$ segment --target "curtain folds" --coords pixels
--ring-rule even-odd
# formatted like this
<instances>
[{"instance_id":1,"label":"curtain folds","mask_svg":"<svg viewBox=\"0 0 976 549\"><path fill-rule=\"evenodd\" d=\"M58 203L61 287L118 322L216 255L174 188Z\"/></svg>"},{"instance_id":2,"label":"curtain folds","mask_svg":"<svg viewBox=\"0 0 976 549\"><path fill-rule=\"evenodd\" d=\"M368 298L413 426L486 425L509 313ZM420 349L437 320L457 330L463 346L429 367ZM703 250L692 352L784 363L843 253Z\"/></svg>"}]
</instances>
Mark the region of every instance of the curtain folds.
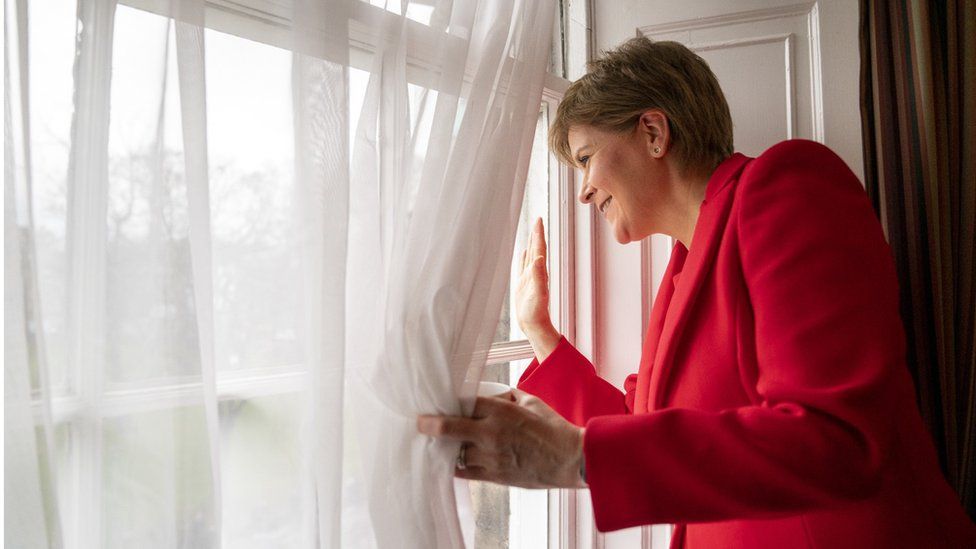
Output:
<instances>
[{"instance_id":1,"label":"curtain folds","mask_svg":"<svg viewBox=\"0 0 976 549\"><path fill-rule=\"evenodd\" d=\"M4 478L4 529L6 546L59 547L63 544L56 501L50 497L56 482L51 456L54 445L43 334L38 329L40 313L31 197L32 193L28 83L28 46L26 33L27 7L26 0L6 0L4 8L4 248L5 269L4 274Z\"/></svg>"},{"instance_id":2,"label":"curtain folds","mask_svg":"<svg viewBox=\"0 0 976 549\"><path fill-rule=\"evenodd\" d=\"M893 2L861 1L861 103L866 185L891 244L901 284L902 315L908 338L908 362L914 377L920 409L934 437L943 469L971 517L976 518L976 273L974 268L976 213L976 5L966 1L901 0Z\"/></svg>"},{"instance_id":3,"label":"curtain folds","mask_svg":"<svg viewBox=\"0 0 976 549\"><path fill-rule=\"evenodd\" d=\"M473 526L459 519L453 468L458 447L417 435L414 418L423 413L468 414L501 311L549 54L555 2L520 0L296 0L238 13L197 0L54 0L47 2L5 1L5 496L5 544L18 547L463 547Z\"/></svg>"},{"instance_id":4,"label":"curtain folds","mask_svg":"<svg viewBox=\"0 0 976 549\"><path fill-rule=\"evenodd\" d=\"M367 455L400 456L395 462L371 463L366 478L372 516L390 518L398 527L385 530L377 538L381 547L400 546L405 535L425 547L459 546L462 534L456 518L452 474L457 444L439 445L413 435L417 410L461 414L458 397L471 403L501 307L510 270L509 254L512 249L534 132L549 49L549 36L535 30L551 28L553 13L552 3L503 1L472 4L460 2L438 24L438 66L466 67L474 73L442 71L431 89L413 91L417 110L412 121L405 58L409 19L394 21L384 30L387 40L374 57L358 130L354 140L350 230L360 231L351 249L347 307L356 318L349 323L348 352L356 398L352 407ZM423 157L423 149L440 157L434 164ZM429 125L422 122L427 112L432 113ZM499 178L516 183L498 185Z\"/></svg>"}]
</instances>

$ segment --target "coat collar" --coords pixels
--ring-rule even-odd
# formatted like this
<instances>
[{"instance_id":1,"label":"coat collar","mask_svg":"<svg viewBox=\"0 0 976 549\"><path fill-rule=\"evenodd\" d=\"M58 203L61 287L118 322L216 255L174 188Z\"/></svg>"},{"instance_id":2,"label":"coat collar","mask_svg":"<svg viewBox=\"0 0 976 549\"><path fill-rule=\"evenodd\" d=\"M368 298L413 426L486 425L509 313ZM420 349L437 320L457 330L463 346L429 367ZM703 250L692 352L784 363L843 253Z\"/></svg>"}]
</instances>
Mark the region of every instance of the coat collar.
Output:
<instances>
[{"instance_id":1,"label":"coat collar","mask_svg":"<svg viewBox=\"0 0 976 549\"><path fill-rule=\"evenodd\" d=\"M676 244L672 259L683 260L680 269L680 280L674 288L661 331L657 334L648 334L648 337L658 337L649 386L650 390L646 410L656 410L662 405L681 334L687 324L697 296L704 280L711 269L731 208L733 197L734 182L751 159L741 154L737 153L719 165L708 181L704 200L701 206L690 249L686 251L680 243ZM663 283L674 284L674 279L670 277ZM666 271L674 275L671 264Z\"/></svg>"}]
</instances>

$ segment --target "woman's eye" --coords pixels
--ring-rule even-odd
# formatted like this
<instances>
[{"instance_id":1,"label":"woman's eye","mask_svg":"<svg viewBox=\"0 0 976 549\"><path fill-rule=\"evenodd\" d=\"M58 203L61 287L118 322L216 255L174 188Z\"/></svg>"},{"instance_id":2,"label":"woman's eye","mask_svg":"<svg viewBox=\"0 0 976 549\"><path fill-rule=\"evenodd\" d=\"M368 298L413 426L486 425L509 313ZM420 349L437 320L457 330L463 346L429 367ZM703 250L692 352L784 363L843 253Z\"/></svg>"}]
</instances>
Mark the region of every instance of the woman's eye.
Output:
<instances>
[{"instance_id":1,"label":"woman's eye","mask_svg":"<svg viewBox=\"0 0 976 549\"><path fill-rule=\"evenodd\" d=\"M587 164L589 159L589 156L579 157L579 162L581 167L586 167Z\"/></svg>"}]
</instances>

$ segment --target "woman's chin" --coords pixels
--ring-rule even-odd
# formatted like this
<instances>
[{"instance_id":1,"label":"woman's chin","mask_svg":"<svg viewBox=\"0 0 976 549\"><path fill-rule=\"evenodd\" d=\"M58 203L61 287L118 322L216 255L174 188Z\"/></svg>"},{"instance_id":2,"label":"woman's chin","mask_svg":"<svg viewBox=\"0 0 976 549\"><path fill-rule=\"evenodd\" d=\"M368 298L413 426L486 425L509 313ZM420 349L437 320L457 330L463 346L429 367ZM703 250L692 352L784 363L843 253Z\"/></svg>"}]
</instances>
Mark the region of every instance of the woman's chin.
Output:
<instances>
[{"instance_id":1,"label":"woman's chin","mask_svg":"<svg viewBox=\"0 0 976 549\"><path fill-rule=\"evenodd\" d=\"M638 238L639 234L634 232L632 227L618 219L611 220L607 220L614 235L615 240L620 244L627 244L633 242L642 240L642 237Z\"/></svg>"},{"instance_id":2,"label":"woman's chin","mask_svg":"<svg viewBox=\"0 0 976 549\"><path fill-rule=\"evenodd\" d=\"M639 242L651 234L650 232L646 232L646 234L640 230L634 231L619 223L611 222L611 227L613 231L615 240L620 244L628 244L632 242Z\"/></svg>"},{"instance_id":3,"label":"woman's chin","mask_svg":"<svg viewBox=\"0 0 976 549\"><path fill-rule=\"evenodd\" d=\"M626 229L615 223L612 224L615 238L619 244L626 244L631 242L631 239Z\"/></svg>"}]
</instances>

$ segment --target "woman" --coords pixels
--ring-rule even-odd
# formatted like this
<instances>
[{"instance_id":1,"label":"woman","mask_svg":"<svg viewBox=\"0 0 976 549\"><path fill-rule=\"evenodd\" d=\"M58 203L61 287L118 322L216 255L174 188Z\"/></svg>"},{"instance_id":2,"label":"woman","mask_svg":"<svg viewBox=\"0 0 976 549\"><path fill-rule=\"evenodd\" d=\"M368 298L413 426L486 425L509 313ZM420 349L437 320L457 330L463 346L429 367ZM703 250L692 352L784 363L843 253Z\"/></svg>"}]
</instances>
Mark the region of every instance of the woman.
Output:
<instances>
[{"instance_id":1,"label":"woman","mask_svg":"<svg viewBox=\"0 0 976 549\"><path fill-rule=\"evenodd\" d=\"M915 405L898 310L895 270L882 230L856 177L835 154L819 144L799 140L780 143L754 159L732 153L732 126L727 104L712 72L700 58L679 44L634 38L599 60L566 93L550 133L551 148L585 174L579 200L600 209L620 243L636 242L655 232L678 240L654 305L638 373L627 378L624 394L597 376L592 365L555 331L549 319L542 226L538 222L524 264L517 314L536 354L510 401L480 398L473 418L419 417L420 432L463 441L457 476L528 487L589 487L599 531L656 523L676 523L674 547L976 547L976 531L938 469L935 453Z\"/></svg>"}]
</instances>

